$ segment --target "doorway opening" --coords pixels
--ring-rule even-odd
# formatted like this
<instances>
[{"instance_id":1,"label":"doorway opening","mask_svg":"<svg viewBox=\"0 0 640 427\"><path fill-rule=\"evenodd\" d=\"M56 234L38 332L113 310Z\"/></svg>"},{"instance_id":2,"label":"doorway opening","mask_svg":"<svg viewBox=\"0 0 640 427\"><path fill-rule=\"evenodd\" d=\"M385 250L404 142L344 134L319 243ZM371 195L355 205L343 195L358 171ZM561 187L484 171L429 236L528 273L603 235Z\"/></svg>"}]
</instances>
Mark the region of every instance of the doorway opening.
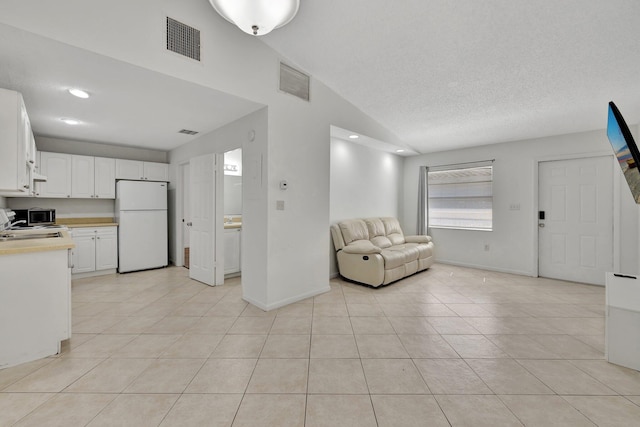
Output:
<instances>
[{"instance_id":1,"label":"doorway opening","mask_svg":"<svg viewBox=\"0 0 640 427\"><path fill-rule=\"evenodd\" d=\"M242 148L224 152L224 179L223 188L224 236L223 240L224 252L224 277L226 282L232 279L234 283L239 281L241 274L242 232L242 160Z\"/></svg>"},{"instance_id":2,"label":"doorway opening","mask_svg":"<svg viewBox=\"0 0 640 427\"><path fill-rule=\"evenodd\" d=\"M183 266L188 269L190 265L190 254L189 227L191 223L190 208L190 163L185 163L180 166L180 170L182 190L182 218L181 222L182 236L182 243L180 247L183 259Z\"/></svg>"}]
</instances>

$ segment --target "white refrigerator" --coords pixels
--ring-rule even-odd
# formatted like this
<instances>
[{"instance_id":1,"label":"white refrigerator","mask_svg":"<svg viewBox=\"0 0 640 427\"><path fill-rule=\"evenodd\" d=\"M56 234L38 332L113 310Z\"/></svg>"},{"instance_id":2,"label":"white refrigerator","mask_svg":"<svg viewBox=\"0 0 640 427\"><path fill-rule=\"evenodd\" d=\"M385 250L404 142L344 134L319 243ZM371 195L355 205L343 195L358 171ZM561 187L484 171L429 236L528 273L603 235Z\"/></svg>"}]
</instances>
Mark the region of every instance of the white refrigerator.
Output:
<instances>
[{"instance_id":1,"label":"white refrigerator","mask_svg":"<svg viewBox=\"0 0 640 427\"><path fill-rule=\"evenodd\" d=\"M119 226L118 231L118 252L119 258L118 269L120 273L164 267L168 264L167 182L131 181L119 180L116 187L116 220Z\"/></svg>"}]
</instances>

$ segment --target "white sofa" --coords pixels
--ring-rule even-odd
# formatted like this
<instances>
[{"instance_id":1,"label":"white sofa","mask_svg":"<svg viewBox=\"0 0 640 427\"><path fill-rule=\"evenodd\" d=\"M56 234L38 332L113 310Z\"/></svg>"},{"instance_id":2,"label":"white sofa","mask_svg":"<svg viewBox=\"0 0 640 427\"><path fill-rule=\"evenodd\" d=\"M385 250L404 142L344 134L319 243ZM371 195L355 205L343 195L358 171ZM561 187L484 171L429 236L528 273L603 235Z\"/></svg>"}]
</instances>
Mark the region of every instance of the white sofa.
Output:
<instances>
[{"instance_id":1,"label":"white sofa","mask_svg":"<svg viewBox=\"0 0 640 427\"><path fill-rule=\"evenodd\" d=\"M396 218L388 217L382 218L350 219L331 225L331 232L334 245L337 252L338 267L340 275L348 279L375 287L388 284L428 268L434 263L434 245L430 236L405 236Z\"/></svg>"}]
</instances>

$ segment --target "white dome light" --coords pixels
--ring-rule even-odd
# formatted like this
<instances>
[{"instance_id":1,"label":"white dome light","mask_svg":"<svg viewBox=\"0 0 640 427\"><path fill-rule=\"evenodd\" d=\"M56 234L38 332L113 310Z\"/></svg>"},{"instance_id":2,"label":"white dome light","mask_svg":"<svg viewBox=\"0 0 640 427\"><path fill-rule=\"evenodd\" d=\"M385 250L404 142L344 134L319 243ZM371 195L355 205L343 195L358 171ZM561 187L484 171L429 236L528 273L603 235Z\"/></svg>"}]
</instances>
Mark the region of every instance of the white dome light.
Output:
<instances>
[{"instance_id":1,"label":"white dome light","mask_svg":"<svg viewBox=\"0 0 640 427\"><path fill-rule=\"evenodd\" d=\"M265 35L273 30L286 24L294 18L299 8L299 0L209 0L214 9L223 17L230 22L234 24L247 34L258 35Z\"/></svg>"},{"instance_id":2,"label":"white dome light","mask_svg":"<svg viewBox=\"0 0 640 427\"><path fill-rule=\"evenodd\" d=\"M60 120L69 125L78 125L80 122L77 120L69 118L61 118Z\"/></svg>"},{"instance_id":3,"label":"white dome light","mask_svg":"<svg viewBox=\"0 0 640 427\"><path fill-rule=\"evenodd\" d=\"M79 98L80 98L84 99L89 98L89 94L85 91L79 89L73 88L72 88L68 90L69 93Z\"/></svg>"}]
</instances>

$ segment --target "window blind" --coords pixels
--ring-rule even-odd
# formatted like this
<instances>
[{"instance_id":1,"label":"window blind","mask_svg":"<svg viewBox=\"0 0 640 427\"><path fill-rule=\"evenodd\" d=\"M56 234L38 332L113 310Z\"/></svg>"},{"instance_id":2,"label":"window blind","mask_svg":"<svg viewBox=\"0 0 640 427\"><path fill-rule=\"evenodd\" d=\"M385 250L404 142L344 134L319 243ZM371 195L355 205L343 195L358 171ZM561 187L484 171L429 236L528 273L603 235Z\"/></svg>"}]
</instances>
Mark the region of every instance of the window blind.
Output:
<instances>
[{"instance_id":1,"label":"window blind","mask_svg":"<svg viewBox=\"0 0 640 427\"><path fill-rule=\"evenodd\" d=\"M444 167L429 168L427 179L428 203L428 217L429 227L452 228L484 230L492 230L493 226L492 219L492 211L493 197L492 193L493 165L470 167L462 167L453 165L449 168Z\"/></svg>"}]
</instances>

